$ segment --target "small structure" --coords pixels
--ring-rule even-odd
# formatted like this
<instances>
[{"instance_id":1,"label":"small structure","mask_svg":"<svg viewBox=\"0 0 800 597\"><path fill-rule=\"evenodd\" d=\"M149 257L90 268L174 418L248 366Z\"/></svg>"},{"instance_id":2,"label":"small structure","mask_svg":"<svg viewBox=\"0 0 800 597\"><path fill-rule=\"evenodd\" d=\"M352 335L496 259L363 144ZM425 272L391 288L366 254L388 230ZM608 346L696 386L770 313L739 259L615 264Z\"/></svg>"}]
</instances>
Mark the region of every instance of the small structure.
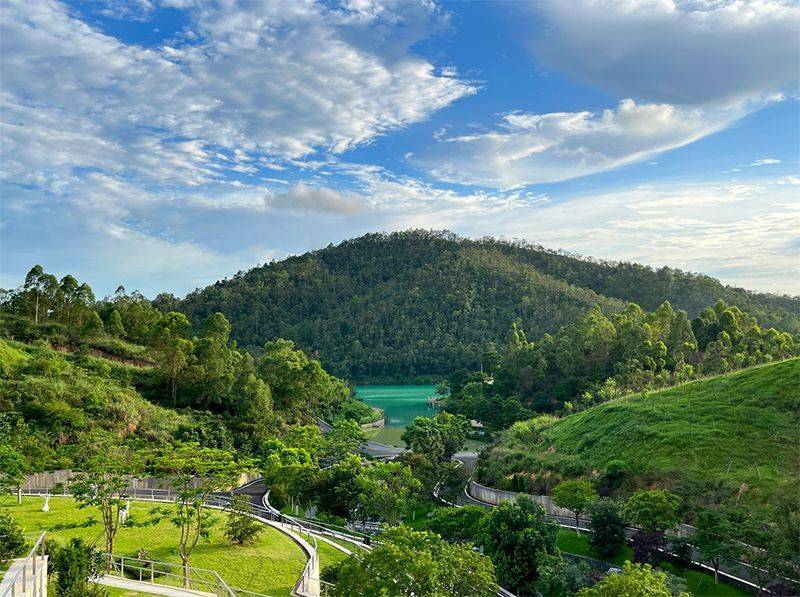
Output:
<instances>
[{"instance_id":1,"label":"small structure","mask_svg":"<svg viewBox=\"0 0 800 597\"><path fill-rule=\"evenodd\" d=\"M125 508L120 511L119 516L119 523L124 525L128 519L130 514L131 499L129 495L126 499L126 503Z\"/></svg>"}]
</instances>

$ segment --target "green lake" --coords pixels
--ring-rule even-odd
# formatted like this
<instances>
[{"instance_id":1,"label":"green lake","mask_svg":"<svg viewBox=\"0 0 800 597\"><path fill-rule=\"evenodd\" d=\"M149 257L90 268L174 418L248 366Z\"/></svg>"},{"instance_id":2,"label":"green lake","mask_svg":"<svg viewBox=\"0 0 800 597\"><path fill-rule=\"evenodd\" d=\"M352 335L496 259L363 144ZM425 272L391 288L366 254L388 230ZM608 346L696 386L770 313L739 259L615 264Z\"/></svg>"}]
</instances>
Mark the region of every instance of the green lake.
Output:
<instances>
[{"instance_id":1,"label":"green lake","mask_svg":"<svg viewBox=\"0 0 800 597\"><path fill-rule=\"evenodd\" d=\"M386 418L386 427L393 428L402 428L411 423L415 416L432 416L437 410L428 406L427 398L435 395L436 386L432 385L373 385L371 386L356 386L356 395L371 406L378 407L384 411Z\"/></svg>"}]
</instances>

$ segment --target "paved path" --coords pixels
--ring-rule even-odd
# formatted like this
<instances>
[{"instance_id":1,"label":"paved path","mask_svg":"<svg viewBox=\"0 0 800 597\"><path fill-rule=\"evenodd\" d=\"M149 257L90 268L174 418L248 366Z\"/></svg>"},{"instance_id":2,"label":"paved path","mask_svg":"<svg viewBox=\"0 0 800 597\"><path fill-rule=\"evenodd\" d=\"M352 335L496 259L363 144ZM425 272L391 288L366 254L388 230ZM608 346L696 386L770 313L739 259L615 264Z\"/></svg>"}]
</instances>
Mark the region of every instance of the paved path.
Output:
<instances>
[{"instance_id":1,"label":"paved path","mask_svg":"<svg viewBox=\"0 0 800 597\"><path fill-rule=\"evenodd\" d=\"M113 576L105 575L96 582L105 586L140 592L149 595L157 595L171 597L215 597L214 593L191 590L146 582L142 582L130 579Z\"/></svg>"},{"instance_id":2,"label":"paved path","mask_svg":"<svg viewBox=\"0 0 800 597\"><path fill-rule=\"evenodd\" d=\"M375 458L392 458L405 452L405 449L369 440L368 440L362 451L364 453ZM331 430L331 425L321 419L317 419L317 423L324 434Z\"/></svg>"}]
</instances>

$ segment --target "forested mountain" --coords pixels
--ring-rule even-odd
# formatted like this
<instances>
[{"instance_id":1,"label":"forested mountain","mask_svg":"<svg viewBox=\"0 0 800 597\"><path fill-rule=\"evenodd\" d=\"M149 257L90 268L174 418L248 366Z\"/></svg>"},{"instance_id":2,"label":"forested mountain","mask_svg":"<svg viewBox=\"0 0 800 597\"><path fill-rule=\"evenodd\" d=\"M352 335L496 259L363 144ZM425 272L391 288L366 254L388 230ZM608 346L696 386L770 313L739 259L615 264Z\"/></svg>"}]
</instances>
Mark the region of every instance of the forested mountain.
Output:
<instances>
[{"instance_id":1,"label":"forested mountain","mask_svg":"<svg viewBox=\"0 0 800 597\"><path fill-rule=\"evenodd\" d=\"M656 270L636 264L599 262L547 250L541 247L492 239L468 240L449 233L414 230L389 234L370 234L313 252L261 266L195 292L169 308L179 308L196 324L217 310L231 320L232 336L242 346L257 350L275 336L288 338L320 358L324 366L335 374L357 380L401 380L444 375L458 369L478 367L478 356L493 344L503 343L510 323L517 321L531 337L555 332L599 304L609 314L622 311L630 301L652 310L666 300L692 318L721 299L755 316L764 327L775 326L796 335L800 333L800 298L756 294L727 286L710 277L664 268ZM162 296L158 302L172 302Z\"/></svg>"}]
</instances>

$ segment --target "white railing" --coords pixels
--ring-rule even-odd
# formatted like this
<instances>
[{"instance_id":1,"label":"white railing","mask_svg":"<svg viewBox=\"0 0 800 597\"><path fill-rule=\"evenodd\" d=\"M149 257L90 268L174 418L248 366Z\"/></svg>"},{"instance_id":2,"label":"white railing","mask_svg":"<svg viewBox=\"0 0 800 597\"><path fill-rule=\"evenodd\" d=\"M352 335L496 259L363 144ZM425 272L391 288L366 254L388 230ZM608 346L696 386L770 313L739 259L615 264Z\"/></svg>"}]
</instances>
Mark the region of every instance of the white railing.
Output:
<instances>
[{"instance_id":1,"label":"white railing","mask_svg":"<svg viewBox=\"0 0 800 597\"><path fill-rule=\"evenodd\" d=\"M46 533L42 532L25 558L21 563L16 565L14 573L9 580L3 578L3 591L1 597L16 597L26 595L34 597L46 594L47 572L47 557L45 553L45 541ZM41 552L38 556L37 551ZM30 593L28 588L32 589Z\"/></svg>"},{"instance_id":2,"label":"white railing","mask_svg":"<svg viewBox=\"0 0 800 597\"><path fill-rule=\"evenodd\" d=\"M111 572L107 574L154 584L177 586L192 590L211 592L220 597L235 597L244 591L231 589L215 570L189 567L188 586L184 583L184 569L182 564L115 555L105 553L111 564ZM252 595L260 594L247 592Z\"/></svg>"}]
</instances>

